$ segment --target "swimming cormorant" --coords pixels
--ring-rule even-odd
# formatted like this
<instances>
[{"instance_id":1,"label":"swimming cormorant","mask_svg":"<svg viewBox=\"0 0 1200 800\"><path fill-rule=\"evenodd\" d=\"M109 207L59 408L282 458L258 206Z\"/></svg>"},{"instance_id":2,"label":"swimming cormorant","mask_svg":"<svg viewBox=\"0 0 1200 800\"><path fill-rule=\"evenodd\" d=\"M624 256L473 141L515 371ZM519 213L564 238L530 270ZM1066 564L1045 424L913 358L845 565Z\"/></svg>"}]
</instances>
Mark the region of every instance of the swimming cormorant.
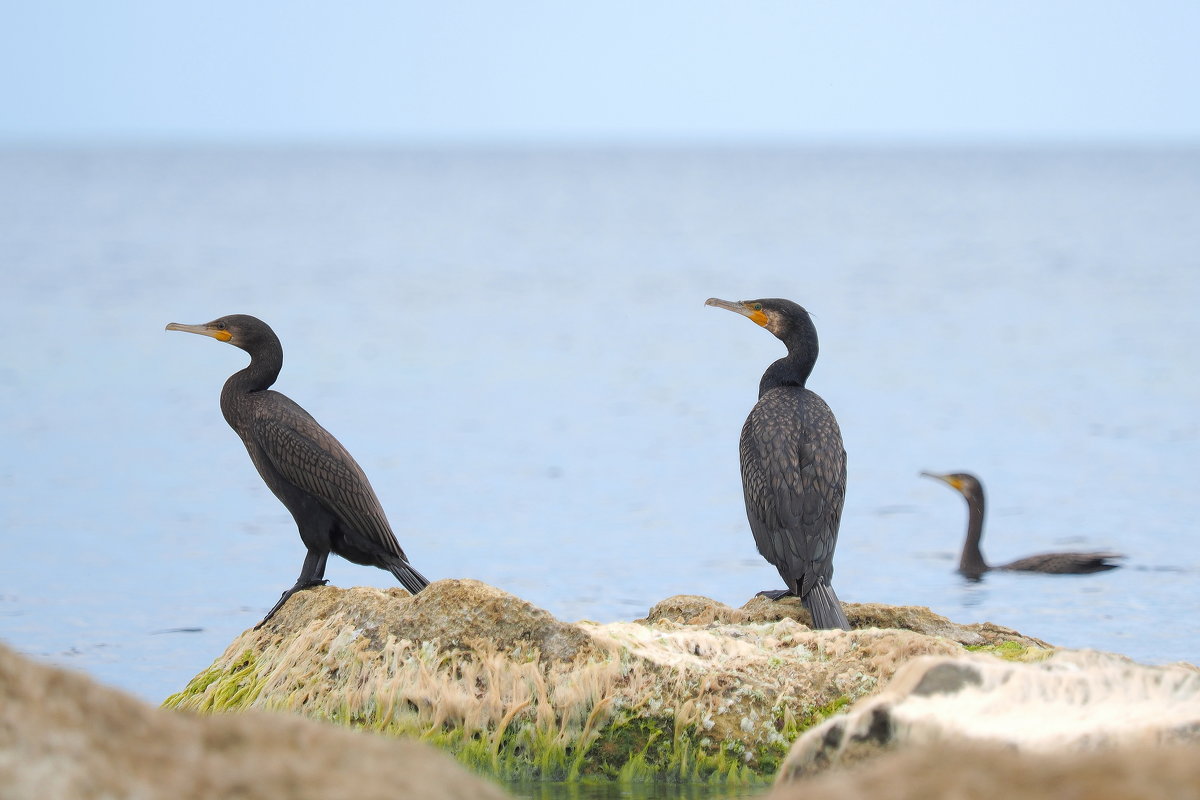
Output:
<instances>
[{"instance_id":1,"label":"swimming cormorant","mask_svg":"<svg viewBox=\"0 0 1200 800\"><path fill-rule=\"evenodd\" d=\"M758 400L741 430L740 459L747 515L759 553L778 570L788 589L759 593L769 597L797 596L812 615L815 628L851 628L831 584L834 554L846 488L846 456L836 419L824 400L805 386L818 355L818 337L807 310L784 298L734 302L711 298L705 304L740 313L780 338L789 354L771 364L760 379Z\"/></svg>"},{"instance_id":2,"label":"swimming cormorant","mask_svg":"<svg viewBox=\"0 0 1200 800\"><path fill-rule=\"evenodd\" d=\"M969 511L966 538L960 559L958 571L968 578L977 579L990 570L1020 571L1053 574L1086 574L1114 569L1119 567L1110 560L1124 558L1121 554L1110 552L1096 552L1080 553L1068 552L1039 554L1020 559L1004 565L990 566L985 562L980 547L985 505L983 488L980 481L974 475L967 473L936 474L922 471L921 475L941 481L955 489L965 498Z\"/></svg>"},{"instance_id":3,"label":"swimming cormorant","mask_svg":"<svg viewBox=\"0 0 1200 800\"><path fill-rule=\"evenodd\" d=\"M205 335L249 352L251 364L227 378L219 400L224 418L244 442L251 459L266 484L293 515L307 552L299 578L256 627L262 627L295 592L328 582L323 577L330 551L356 564L373 566L388 570L414 595L427 585L429 581L410 565L363 470L343 446L301 407L285 395L268 389L276 381L284 360L280 340L266 323L250 315L228 315L201 325L167 324L166 329Z\"/></svg>"}]
</instances>

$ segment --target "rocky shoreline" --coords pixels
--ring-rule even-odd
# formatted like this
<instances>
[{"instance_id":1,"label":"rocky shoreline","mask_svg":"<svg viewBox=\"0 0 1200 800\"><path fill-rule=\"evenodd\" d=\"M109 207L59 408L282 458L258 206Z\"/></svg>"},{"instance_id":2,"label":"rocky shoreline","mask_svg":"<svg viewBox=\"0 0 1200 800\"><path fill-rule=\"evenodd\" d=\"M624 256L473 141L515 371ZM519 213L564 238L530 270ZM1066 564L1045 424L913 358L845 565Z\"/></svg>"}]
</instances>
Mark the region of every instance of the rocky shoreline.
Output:
<instances>
[{"instance_id":1,"label":"rocky shoreline","mask_svg":"<svg viewBox=\"0 0 1200 800\"><path fill-rule=\"evenodd\" d=\"M1187 664L1150 668L1110 654L1057 650L1044 642L992 624L960 625L922 608L845 604L853 631L813 631L799 603L754 598L738 609L698 596L675 596L658 603L644 619L622 623L564 622L510 594L472 580L444 580L412 597L402 590L321 587L299 593L262 630L248 630L163 706L196 714L157 709L70 672L34 663L0 645L0 783L6 797L286 798L415 796L441 798L507 796L485 777L509 781L721 783L735 789L773 783L772 798L1059 797L1066 787L1086 797L1200 797L1200 670Z\"/></svg>"}]
</instances>

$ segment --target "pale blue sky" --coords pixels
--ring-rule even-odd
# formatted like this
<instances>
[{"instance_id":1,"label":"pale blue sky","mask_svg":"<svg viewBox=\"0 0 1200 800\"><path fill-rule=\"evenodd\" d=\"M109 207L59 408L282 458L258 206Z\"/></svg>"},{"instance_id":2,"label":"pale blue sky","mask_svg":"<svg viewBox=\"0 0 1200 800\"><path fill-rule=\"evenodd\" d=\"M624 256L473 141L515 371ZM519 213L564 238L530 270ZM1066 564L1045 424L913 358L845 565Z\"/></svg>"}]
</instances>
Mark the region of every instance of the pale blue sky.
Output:
<instances>
[{"instance_id":1,"label":"pale blue sky","mask_svg":"<svg viewBox=\"0 0 1200 800\"><path fill-rule=\"evenodd\" d=\"M1200 1L1006 0L715 2L708 0L619 1L589 4L530 0L439 2L233 0L3 0L0 28L0 141L364 141L437 142L748 142L929 141L1200 142Z\"/></svg>"}]
</instances>

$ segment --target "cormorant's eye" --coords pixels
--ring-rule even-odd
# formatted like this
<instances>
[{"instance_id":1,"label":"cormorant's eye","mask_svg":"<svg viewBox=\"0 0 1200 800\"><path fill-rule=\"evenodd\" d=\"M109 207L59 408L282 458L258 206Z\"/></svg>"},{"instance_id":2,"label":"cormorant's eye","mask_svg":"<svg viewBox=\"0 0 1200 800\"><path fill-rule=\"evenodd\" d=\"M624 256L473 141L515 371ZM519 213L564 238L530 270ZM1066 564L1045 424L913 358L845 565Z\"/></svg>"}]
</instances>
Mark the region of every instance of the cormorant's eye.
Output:
<instances>
[{"instance_id":1,"label":"cormorant's eye","mask_svg":"<svg viewBox=\"0 0 1200 800\"><path fill-rule=\"evenodd\" d=\"M762 309L762 304L760 303L754 303L753 306L753 310L756 311L761 311Z\"/></svg>"},{"instance_id":2,"label":"cormorant's eye","mask_svg":"<svg viewBox=\"0 0 1200 800\"><path fill-rule=\"evenodd\" d=\"M225 330L227 326L226 327L226 323L222 322L218 322L215 326L218 330Z\"/></svg>"}]
</instances>

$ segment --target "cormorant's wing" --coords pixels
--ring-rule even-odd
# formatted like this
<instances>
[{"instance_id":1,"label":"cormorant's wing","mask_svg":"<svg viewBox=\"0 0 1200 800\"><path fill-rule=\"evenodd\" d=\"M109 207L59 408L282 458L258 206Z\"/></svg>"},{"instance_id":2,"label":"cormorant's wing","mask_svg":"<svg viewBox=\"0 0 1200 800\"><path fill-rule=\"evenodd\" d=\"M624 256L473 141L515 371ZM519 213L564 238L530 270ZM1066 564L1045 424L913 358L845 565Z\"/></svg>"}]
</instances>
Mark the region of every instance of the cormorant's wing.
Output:
<instances>
[{"instance_id":1,"label":"cormorant's wing","mask_svg":"<svg viewBox=\"0 0 1200 800\"><path fill-rule=\"evenodd\" d=\"M743 427L740 445L744 488L748 518L760 553L779 569L786 582L795 584L803 597L821 577L829 582L845 490L845 454L836 420L820 396L799 387L782 387L770 391L759 400Z\"/></svg>"},{"instance_id":2,"label":"cormorant's wing","mask_svg":"<svg viewBox=\"0 0 1200 800\"><path fill-rule=\"evenodd\" d=\"M256 405L251 434L276 470L288 481L316 498L352 531L364 536L384 551L407 560L392 531L379 501L362 469L344 447L307 412L284 395L270 390Z\"/></svg>"}]
</instances>

